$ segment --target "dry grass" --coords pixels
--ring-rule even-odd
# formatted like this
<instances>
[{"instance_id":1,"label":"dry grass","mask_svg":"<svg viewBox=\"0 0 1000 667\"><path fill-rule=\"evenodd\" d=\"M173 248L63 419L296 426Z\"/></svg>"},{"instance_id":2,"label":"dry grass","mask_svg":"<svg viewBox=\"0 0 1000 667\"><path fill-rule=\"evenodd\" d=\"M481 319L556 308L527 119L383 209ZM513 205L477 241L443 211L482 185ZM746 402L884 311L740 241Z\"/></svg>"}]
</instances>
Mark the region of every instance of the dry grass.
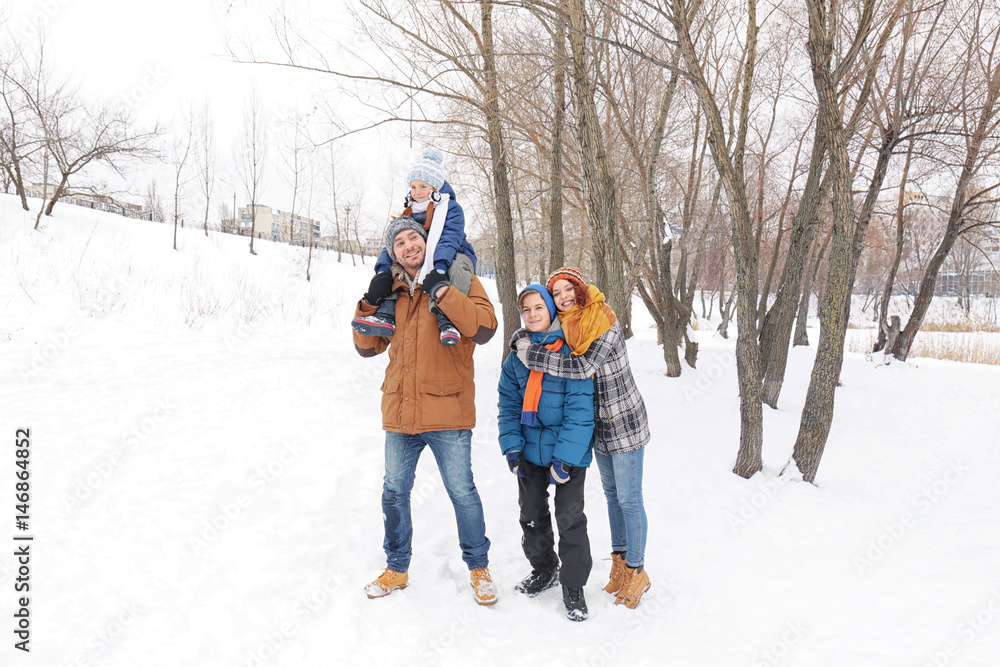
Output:
<instances>
[{"instance_id":1,"label":"dry grass","mask_svg":"<svg viewBox=\"0 0 1000 667\"><path fill-rule=\"evenodd\" d=\"M921 325L920 331L957 333L968 332L1000 332L1000 323L982 316L974 316L966 318L950 320L941 319L925 320ZM876 324L869 320L859 321L852 320L848 322L847 328L857 330L875 328ZM904 316L901 320L901 326L905 327L907 320Z\"/></svg>"},{"instance_id":2,"label":"dry grass","mask_svg":"<svg viewBox=\"0 0 1000 667\"><path fill-rule=\"evenodd\" d=\"M1000 337L981 331L968 332L932 331L922 330L917 336L911 349L909 358L930 358L1000 366ZM873 329L870 335L849 335L845 345L845 351L852 352L870 353L877 337Z\"/></svg>"},{"instance_id":3,"label":"dry grass","mask_svg":"<svg viewBox=\"0 0 1000 667\"><path fill-rule=\"evenodd\" d=\"M1000 326L997 322L988 320L982 316L972 316L958 320L933 320L922 322L921 331L932 332L947 332L951 333L960 332L1000 332Z\"/></svg>"},{"instance_id":4,"label":"dry grass","mask_svg":"<svg viewBox=\"0 0 1000 667\"><path fill-rule=\"evenodd\" d=\"M942 335L926 336L922 338L918 334L910 353L910 357L923 357L1000 366L1000 340L997 336L969 335Z\"/></svg>"}]
</instances>

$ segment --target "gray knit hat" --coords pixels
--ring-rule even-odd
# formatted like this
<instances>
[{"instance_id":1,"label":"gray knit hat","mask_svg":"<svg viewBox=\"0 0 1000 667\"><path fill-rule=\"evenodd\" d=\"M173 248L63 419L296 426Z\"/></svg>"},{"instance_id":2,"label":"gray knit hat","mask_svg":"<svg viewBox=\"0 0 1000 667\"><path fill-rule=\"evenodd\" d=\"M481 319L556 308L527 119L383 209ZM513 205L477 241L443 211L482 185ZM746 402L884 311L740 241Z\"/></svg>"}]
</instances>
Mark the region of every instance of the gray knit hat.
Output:
<instances>
[{"instance_id":1,"label":"gray knit hat","mask_svg":"<svg viewBox=\"0 0 1000 667\"><path fill-rule=\"evenodd\" d=\"M393 249L394 240L399 233L405 230L410 229L418 232L426 242L427 236L427 232L420 223L409 216L401 216L392 220L387 226L384 235L384 246L391 260L396 261Z\"/></svg>"},{"instance_id":2,"label":"gray knit hat","mask_svg":"<svg viewBox=\"0 0 1000 667\"><path fill-rule=\"evenodd\" d=\"M436 190L440 190L444 183L444 178L442 166L443 160L443 155L441 151L434 148L425 148L419 159L410 170L408 176L408 180L411 184L414 180L424 182L428 184Z\"/></svg>"}]
</instances>

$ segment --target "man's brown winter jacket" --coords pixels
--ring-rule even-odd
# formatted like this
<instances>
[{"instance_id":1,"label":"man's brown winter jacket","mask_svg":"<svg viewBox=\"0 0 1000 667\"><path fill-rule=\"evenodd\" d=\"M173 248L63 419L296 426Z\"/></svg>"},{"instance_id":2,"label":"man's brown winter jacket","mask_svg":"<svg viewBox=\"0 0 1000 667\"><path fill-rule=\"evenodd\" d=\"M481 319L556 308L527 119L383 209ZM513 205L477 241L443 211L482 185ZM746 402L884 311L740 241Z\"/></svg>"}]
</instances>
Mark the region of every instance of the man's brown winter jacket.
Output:
<instances>
[{"instance_id":1,"label":"man's brown winter jacket","mask_svg":"<svg viewBox=\"0 0 1000 667\"><path fill-rule=\"evenodd\" d=\"M493 306L478 278L473 276L468 296L450 286L437 304L462 335L462 340L454 346L441 345L437 317L429 311L428 297L418 285L411 294L404 276L399 275L393 288L401 288L395 311L395 334L390 338L367 336L353 332L355 347L362 357L374 356L388 349L390 359L382 388L383 430L412 434L426 431L472 429L476 424L473 352L476 345L488 342L495 333L497 322ZM360 299L355 317L372 315L377 309Z\"/></svg>"}]
</instances>

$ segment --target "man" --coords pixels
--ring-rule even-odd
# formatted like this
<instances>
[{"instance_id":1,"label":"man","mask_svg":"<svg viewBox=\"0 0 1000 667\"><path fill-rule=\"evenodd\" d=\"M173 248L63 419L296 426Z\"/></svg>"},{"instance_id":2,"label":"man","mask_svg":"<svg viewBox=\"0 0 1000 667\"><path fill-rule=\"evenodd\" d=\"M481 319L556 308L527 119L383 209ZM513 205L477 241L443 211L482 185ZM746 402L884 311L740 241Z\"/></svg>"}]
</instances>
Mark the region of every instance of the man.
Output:
<instances>
[{"instance_id":1,"label":"man","mask_svg":"<svg viewBox=\"0 0 1000 667\"><path fill-rule=\"evenodd\" d=\"M472 274L468 294L449 284L444 274L430 273L421 284L419 276L425 258L427 231L409 216L394 219L386 229L385 244L393 264L391 273L378 273L357 308L355 318L373 314L381 301L392 292L399 291L396 307L396 329L391 338L353 333L356 350L366 358L388 350L390 358L382 388L383 428L385 432L385 474L382 499L387 567L365 590L369 598L382 597L407 586L412 538L410 495L418 459L425 445L431 449L455 512L463 559L468 566L476 602L492 606L498 597L488 569L489 540L486 536L483 511L471 469L471 430L475 425L473 352L476 344L487 343L495 333L497 322L492 304L479 280ZM430 293L438 307L463 335L456 345L441 346L437 315L430 308Z\"/></svg>"}]
</instances>

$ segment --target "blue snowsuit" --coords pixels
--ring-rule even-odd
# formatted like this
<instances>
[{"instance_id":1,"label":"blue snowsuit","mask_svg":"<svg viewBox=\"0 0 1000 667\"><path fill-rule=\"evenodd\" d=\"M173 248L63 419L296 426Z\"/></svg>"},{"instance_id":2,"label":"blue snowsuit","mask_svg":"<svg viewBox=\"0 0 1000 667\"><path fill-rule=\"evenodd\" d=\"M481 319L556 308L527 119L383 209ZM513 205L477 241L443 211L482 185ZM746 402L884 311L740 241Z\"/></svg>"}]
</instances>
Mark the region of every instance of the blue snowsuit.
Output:
<instances>
[{"instance_id":1,"label":"blue snowsuit","mask_svg":"<svg viewBox=\"0 0 1000 667\"><path fill-rule=\"evenodd\" d=\"M446 273L451 266L457 253L465 254L471 260L474 271L477 261L475 253L466 237L464 229L465 223L464 211L457 201L455 192L449 183L445 181L439 192L450 195L450 199L441 237L435 249L434 256L434 268ZM378 273L389 270L392 263L387 251L384 247L375 264L375 272ZM426 227L427 216L426 212L416 213L409 213L409 205L402 215L411 215L417 222Z\"/></svg>"}]
</instances>

